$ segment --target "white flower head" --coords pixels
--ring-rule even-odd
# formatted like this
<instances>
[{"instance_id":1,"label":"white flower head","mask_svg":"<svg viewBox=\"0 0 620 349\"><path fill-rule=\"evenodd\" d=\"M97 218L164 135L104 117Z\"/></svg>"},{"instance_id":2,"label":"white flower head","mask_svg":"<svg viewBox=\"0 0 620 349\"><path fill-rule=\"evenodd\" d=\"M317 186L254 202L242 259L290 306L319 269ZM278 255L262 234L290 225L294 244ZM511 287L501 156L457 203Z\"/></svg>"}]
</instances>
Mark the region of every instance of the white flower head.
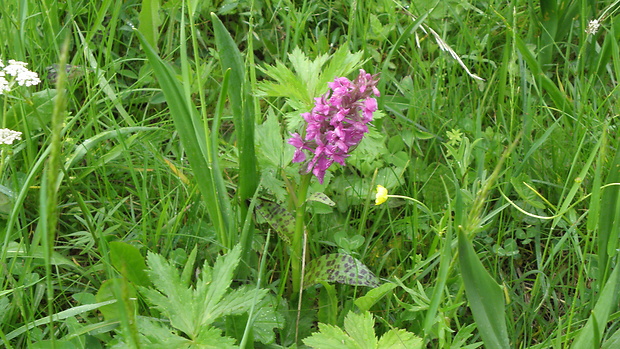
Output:
<instances>
[{"instance_id":1,"label":"white flower head","mask_svg":"<svg viewBox=\"0 0 620 349\"><path fill-rule=\"evenodd\" d=\"M10 91L10 86L8 81L6 80L4 72L0 71L0 95L4 94L4 92L6 92Z\"/></svg>"},{"instance_id":2,"label":"white flower head","mask_svg":"<svg viewBox=\"0 0 620 349\"><path fill-rule=\"evenodd\" d=\"M16 140L21 140L21 132L8 129L4 128L6 129L0 129L0 144L5 144L9 145L13 143Z\"/></svg>"},{"instance_id":3,"label":"white flower head","mask_svg":"<svg viewBox=\"0 0 620 349\"><path fill-rule=\"evenodd\" d=\"M40 80L37 73L31 71L26 68L27 63L19 61L13 60L9 60L9 64L2 69L7 74L14 77L17 82L20 86L31 86L39 84Z\"/></svg>"},{"instance_id":4,"label":"white flower head","mask_svg":"<svg viewBox=\"0 0 620 349\"><path fill-rule=\"evenodd\" d=\"M594 19L589 22L587 27L585 31L586 33L587 34L592 35L596 34L596 33L600 27L600 22L598 19Z\"/></svg>"}]
</instances>

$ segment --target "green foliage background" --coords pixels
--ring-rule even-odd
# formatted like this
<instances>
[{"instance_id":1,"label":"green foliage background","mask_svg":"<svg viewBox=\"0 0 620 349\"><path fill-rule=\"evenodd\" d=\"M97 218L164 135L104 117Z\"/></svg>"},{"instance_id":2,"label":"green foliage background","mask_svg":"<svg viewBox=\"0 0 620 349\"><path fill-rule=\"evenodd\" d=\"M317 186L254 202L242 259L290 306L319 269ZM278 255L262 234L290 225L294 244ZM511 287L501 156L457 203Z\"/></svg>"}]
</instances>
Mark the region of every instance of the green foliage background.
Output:
<instances>
[{"instance_id":1,"label":"green foliage background","mask_svg":"<svg viewBox=\"0 0 620 349\"><path fill-rule=\"evenodd\" d=\"M616 347L620 340L618 244L620 237L618 123L620 65L618 1L543 0L402 2L393 0L248 1L66 0L6 0L0 8L0 60L21 60L42 76L42 84L0 96L1 126L23 132L22 141L10 146L0 145L0 341L9 348L51 348L155 347L173 341L168 347L198 347L206 343L247 347L326 347L335 338L376 347L397 340L427 348L513 347L517 348ZM309 193L322 193L306 204L307 262L325 255L349 254L369 268L381 280L379 288L323 283L306 287L300 302L292 291L288 243L279 237L267 218L253 214L261 199L293 212L292 195L301 180L286 139L300 130L301 117L336 75L356 76L358 68L381 75L379 105L370 133L343 166L332 166L323 185L312 180ZM227 304L240 307L205 320L197 309L211 299L212 310ZM375 185L385 185L390 194L419 200L393 197L384 205L374 206ZM65 75L55 68L65 51L71 67ZM590 21L597 19L602 24L596 33L585 33ZM374 326L374 336L356 336L357 332Z\"/></svg>"}]
</instances>

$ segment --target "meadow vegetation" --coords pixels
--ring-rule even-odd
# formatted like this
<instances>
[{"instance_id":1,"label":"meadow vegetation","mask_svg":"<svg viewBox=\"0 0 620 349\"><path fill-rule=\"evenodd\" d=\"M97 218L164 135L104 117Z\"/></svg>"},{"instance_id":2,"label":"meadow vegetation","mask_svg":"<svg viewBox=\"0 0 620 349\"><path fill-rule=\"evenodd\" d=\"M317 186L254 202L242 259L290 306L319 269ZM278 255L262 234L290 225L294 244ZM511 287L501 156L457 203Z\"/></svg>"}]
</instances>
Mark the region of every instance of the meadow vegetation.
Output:
<instances>
[{"instance_id":1,"label":"meadow vegetation","mask_svg":"<svg viewBox=\"0 0 620 349\"><path fill-rule=\"evenodd\" d=\"M597 348L620 348L620 264L620 160L618 131L620 63L618 1L562 0L523 1L276 0L127 0L5 0L0 8L0 59L4 70L15 59L40 76L40 83L26 83L6 69L0 79L0 232L0 343L8 348ZM324 157L309 165L325 139L340 139L330 167ZM318 108L334 117L342 104L355 120L319 123ZM338 89L353 80L357 92ZM338 96L337 105L326 106L329 97ZM311 142L304 138L307 132L319 132ZM345 99L356 92L356 103Z\"/></svg>"}]
</instances>

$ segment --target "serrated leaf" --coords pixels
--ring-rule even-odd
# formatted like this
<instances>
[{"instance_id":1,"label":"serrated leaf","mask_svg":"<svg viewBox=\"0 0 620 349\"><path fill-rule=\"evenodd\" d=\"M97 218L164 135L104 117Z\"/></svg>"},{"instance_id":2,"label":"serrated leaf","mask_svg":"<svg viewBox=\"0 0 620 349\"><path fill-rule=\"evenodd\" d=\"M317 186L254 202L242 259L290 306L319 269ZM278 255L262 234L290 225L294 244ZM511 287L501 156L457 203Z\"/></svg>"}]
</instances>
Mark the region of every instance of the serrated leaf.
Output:
<instances>
[{"instance_id":1,"label":"serrated leaf","mask_svg":"<svg viewBox=\"0 0 620 349\"><path fill-rule=\"evenodd\" d=\"M172 326L182 331L191 336L196 334L196 329L194 323L194 316L192 311L186 309L194 309L194 302L192 290L185 287L182 284L177 270L160 255L152 253L147 254L147 263L150 269L147 273L157 290L146 288L141 288L148 300L155 305L170 319Z\"/></svg>"},{"instance_id":2,"label":"serrated leaf","mask_svg":"<svg viewBox=\"0 0 620 349\"><path fill-rule=\"evenodd\" d=\"M412 333L402 329L392 329L384 334L381 338L378 343L377 348L382 349L419 349L423 348L423 340L419 337Z\"/></svg>"},{"instance_id":3,"label":"serrated leaf","mask_svg":"<svg viewBox=\"0 0 620 349\"><path fill-rule=\"evenodd\" d=\"M265 81L258 84L259 96L285 97L290 100L286 101L296 110L312 108L314 97L324 94L327 90L329 82L340 76L345 76L361 66L362 52L351 54L345 46L341 46L333 55L320 55L312 61L297 47L287 56L294 69L290 69L283 63L278 61L275 66L269 66L259 69L275 81Z\"/></svg>"},{"instance_id":4,"label":"serrated leaf","mask_svg":"<svg viewBox=\"0 0 620 349\"><path fill-rule=\"evenodd\" d=\"M353 339L348 336L343 330L335 326L321 323L319 325L319 332L313 334L309 337L303 340L304 344L313 348L318 349L357 349L359 348Z\"/></svg>"},{"instance_id":5,"label":"serrated leaf","mask_svg":"<svg viewBox=\"0 0 620 349\"><path fill-rule=\"evenodd\" d=\"M292 160L294 149L291 145L285 143L281 133L281 127L277 117L273 113L269 113L266 120L262 124L257 126L255 130L256 136L256 148L258 158L263 168L281 168L282 166L287 164Z\"/></svg>"},{"instance_id":6,"label":"serrated leaf","mask_svg":"<svg viewBox=\"0 0 620 349\"><path fill-rule=\"evenodd\" d=\"M365 265L353 257L343 253L332 254L324 255L310 262L306 268L306 272L304 280L304 287L308 287L316 284L322 281L343 283L344 284L361 286L376 287L379 285L379 280Z\"/></svg>"},{"instance_id":7,"label":"serrated leaf","mask_svg":"<svg viewBox=\"0 0 620 349\"><path fill-rule=\"evenodd\" d=\"M275 335L274 328L280 329L284 328L285 322L285 317L280 304L279 299L284 302L284 300L268 293L263 299L254 306L253 318L251 322L253 336L254 340L268 345L275 342ZM241 331L234 337L240 337L248 322L248 315L237 316L231 317L227 323L227 328L232 325L233 330ZM230 336L231 332L227 331Z\"/></svg>"},{"instance_id":8,"label":"serrated leaf","mask_svg":"<svg viewBox=\"0 0 620 349\"><path fill-rule=\"evenodd\" d=\"M309 337L303 340L304 344L316 349L345 349L349 348L354 349L366 348L389 349L421 349L423 344L422 339L414 334L401 329L393 329L384 334L381 339L377 340L374 329L374 317L368 312L364 312L360 314L349 312L344 321L345 332L338 327L319 323L319 332L314 333Z\"/></svg>"},{"instance_id":9,"label":"serrated leaf","mask_svg":"<svg viewBox=\"0 0 620 349\"><path fill-rule=\"evenodd\" d=\"M216 317L212 317L209 313L219 307L219 302L228 290L232 281L233 274L239 262L241 251L240 245L236 245L227 255L218 257L212 271L212 276L209 277L210 283L202 282L197 288L197 292L201 297L205 293L200 291L205 288L207 289L206 294L202 301L198 300L197 306L201 306L201 309L204 309L201 324L203 325L210 324L207 319L215 320Z\"/></svg>"},{"instance_id":10,"label":"serrated leaf","mask_svg":"<svg viewBox=\"0 0 620 349\"><path fill-rule=\"evenodd\" d=\"M258 201L255 206L255 211L263 217L272 227L278 234L281 239L290 245L292 236L293 236L295 228L295 217L283 207L273 202L257 199Z\"/></svg>"},{"instance_id":11,"label":"serrated leaf","mask_svg":"<svg viewBox=\"0 0 620 349\"><path fill-rule=\"evenodd\" d=\"M368 311L361 314L357 314L350 311L344 321L344 329L348 334L357 344L361 348L376 348L378 343L374 329L374 320L372 316Z\"/></svg>"},{"instance_id":12,"label":"serrated leaf","mask_svg":"<svg viewBox=\"0 0 620 349\"><path fill-rule=\"evenodd\" d=\"M192 340L199 338L201 333L218 318L225 315L247 312L254 302L262 300L267 291L262 289L257 291L248 287L231 291L230 286L234 272L239 262L241 249L238 244L226 255L218 257L215 264L212 268L205 262L195 288L189 287L181 282L179 271L161 256L150 252L147 257L147 263L150 269L148 274L156 289L142 287L141 291L151 303L157 306L170 320L170 324L183 332Z\"/></svg>"}]
</instances>

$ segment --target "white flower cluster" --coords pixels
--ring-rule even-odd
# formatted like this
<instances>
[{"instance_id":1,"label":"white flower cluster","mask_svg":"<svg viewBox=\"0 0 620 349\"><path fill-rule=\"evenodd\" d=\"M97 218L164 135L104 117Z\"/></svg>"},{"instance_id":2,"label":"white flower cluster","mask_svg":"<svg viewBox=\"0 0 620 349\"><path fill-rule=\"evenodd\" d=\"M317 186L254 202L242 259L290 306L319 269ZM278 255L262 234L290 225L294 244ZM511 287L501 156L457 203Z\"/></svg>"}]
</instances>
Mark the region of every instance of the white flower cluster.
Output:
<instances>
[{"instance_id":1,"label":"white flower cluster","mask_svg":"<svg viewBox=\"0 0 620 349\"><path fill-rule=\"evenodd\" d=\"M585 31L586 33L587 34L592 35L596 34L596 33L600 27L601 24L599 20L595 19L590 21L589 21L588 25Z\"/></svg>"},{"instance_id":2,"label":"white flower cluster","mask_svg":"<svg viewBox=\"0 0 620 349\"><path fill-rule=\"evenodd\" d=\"M5 129L0 129L0 144L5 144L10 145L16 140L20 140L21 138L21 132L8 129L4 128Z\"/></svg>"},{"instance_id":3,"label":"white flower cluster","mask_svg":"<svg viewBox=\"0 0 620 349\"><path fill-rule=\"evenodd\" d=\"M9 60L9 64L5 66L1 59L0 62L0 95L11 90L11 81L7 80L7 76L13 77L12 80L21 86L31 86L39 84L41 82L36 72L31 71L26 68L27 63L14 60Z\"/></svg>"}]
</instances>

